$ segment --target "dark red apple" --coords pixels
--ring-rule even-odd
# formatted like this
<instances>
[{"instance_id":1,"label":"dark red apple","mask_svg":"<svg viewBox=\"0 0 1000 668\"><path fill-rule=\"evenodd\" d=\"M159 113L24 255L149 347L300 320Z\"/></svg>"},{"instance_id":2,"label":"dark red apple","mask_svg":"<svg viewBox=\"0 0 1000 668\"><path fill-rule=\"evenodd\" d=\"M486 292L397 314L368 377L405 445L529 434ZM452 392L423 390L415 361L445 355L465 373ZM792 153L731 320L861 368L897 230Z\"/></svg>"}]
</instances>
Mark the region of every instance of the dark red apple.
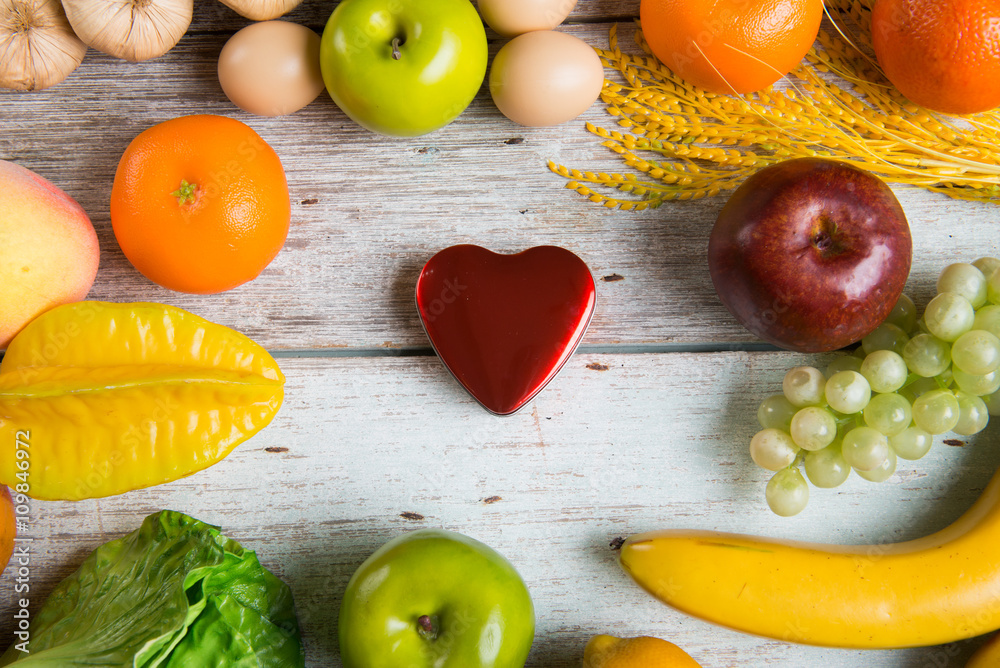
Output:
<instances>
[{"instance_id":1,"label":"dark red apple","mask_svg":"<svg viewBox=\"0 0 1000 668\"><path fill-rule=\"evenodd\" d=\"M852 344L871 332L889 315L905 285L911 264L912 242L906 216L890 188L877 176L844 162L817 158L798 158L771 165L752 175L736 190L721 211L710 236L708 256L710 274L719 297L734 316L755 335L782 348L804 352L830 351Z\"/></svg>"}]
</instances>

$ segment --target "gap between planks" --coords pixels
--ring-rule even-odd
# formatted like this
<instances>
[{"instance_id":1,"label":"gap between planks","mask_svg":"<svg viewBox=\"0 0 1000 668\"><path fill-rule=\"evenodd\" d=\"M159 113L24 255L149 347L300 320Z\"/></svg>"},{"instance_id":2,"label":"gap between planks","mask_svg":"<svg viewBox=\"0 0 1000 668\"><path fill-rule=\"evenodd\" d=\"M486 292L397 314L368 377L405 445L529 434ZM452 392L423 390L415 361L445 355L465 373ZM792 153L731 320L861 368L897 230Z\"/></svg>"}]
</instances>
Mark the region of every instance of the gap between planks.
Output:
<instances>
[{"instance_id":1,"label":"gap between planks","mask_svg":"<svg viewBox=\"0 0 1000 668\"><path fill-rule=\"evenodd\" d=\"M706 343L666 343L607 345L581 345L576 350L573 356L613 354L617 355L680 354L703 354L734 352L787 352L773 345L761 342ZM277 359L302 358L373 358L396 357L426 357L436 355L430 346L414 346L412 347L401 347L305 349L292 349L270 350L270 354Z\"/></svg>"}]
</instances>

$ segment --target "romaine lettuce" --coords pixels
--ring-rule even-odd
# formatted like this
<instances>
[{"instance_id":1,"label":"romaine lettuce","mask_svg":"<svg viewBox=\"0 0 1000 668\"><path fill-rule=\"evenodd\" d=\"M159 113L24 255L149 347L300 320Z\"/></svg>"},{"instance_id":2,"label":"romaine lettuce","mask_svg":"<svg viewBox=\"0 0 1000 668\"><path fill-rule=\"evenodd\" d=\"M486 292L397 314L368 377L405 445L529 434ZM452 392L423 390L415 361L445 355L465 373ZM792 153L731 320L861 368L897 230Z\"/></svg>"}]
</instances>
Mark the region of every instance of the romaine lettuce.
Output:
<instances>
[{"instance_id":1,"label":"romaine lettuce","mask_svg":"<svg viewBox=\"0 0 1000 668\"><path fill-rule=\"evenodd\" d=\"M225 537L214 527L175 511L167 510L148 516L137 531L97 548L74 573L58 585L33 620L27 654L12 645L0 659L0 665L21 668L129 667L146 668L298 668L305 664L290 588L259 564L254 552Z\"/></svg>"}]
</instances>

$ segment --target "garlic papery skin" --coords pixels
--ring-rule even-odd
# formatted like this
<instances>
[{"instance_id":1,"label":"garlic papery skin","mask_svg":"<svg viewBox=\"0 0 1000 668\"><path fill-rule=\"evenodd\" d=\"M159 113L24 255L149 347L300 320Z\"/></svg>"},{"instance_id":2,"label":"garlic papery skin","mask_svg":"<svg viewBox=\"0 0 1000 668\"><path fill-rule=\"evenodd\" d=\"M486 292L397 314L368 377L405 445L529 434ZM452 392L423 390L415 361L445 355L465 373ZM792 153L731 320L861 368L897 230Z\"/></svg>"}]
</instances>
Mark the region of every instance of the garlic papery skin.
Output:
<instances>
[{"instance_id":1,"label":"garlic papery skin","mask_svg":"<svg viewBox=\"0 0 1000 668\"><path fill-rule=\"evenodd\" d=\"M59 0L0 0L0 87L30 91L41 90L61 82L81 64L87 47L74 33L64 13Z\"/></svg>"},{"instance_id":2,"label":"garlic papery skin","mask_svg":"<svg viewBox=\"0 0 1000 668\"><path fill-rule=\"evenodd\" d=\"M219 0L245 18L257 21L265 21L277 18L289 12L300 4L302 0Z\"/></svg>"},{"instance_id":3,"label":"garlic papery skin","mask_svg":"<svg viewBox=\"0 0 1000 668\"><path fill-rule=\"evenodd\" d=\"M193 0L63 0L63 5L70 23L78 36L88 45L107 54L133 62L143 61L163 55L177 43L190 26L193 12Z\"/></svg>"}]
</instances>

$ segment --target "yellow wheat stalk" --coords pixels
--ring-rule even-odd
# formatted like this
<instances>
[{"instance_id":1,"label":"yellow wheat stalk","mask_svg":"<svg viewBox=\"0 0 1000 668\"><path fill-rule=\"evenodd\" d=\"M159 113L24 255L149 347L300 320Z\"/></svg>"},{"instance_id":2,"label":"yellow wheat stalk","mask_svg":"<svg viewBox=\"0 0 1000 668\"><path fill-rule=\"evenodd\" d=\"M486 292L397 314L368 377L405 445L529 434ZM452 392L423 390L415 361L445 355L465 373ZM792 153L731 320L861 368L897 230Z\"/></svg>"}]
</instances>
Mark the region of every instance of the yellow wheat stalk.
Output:
<instances>
[{"instance_id":1,"label":"yellow wheat stalk","mask_svg":"<svg viewBox=\"0 0 1000 668\"><path fill-rule=\"evenodd\" d=\"M608 49L597 49L604 66L615 70L622 81L605 80L601 98L618 127L612 131L587 122L586 129L600 139L602 145L619 156L632 173L611 174L577 170L549 161L549 169L569 180L566 187L606 207L635 211L658 206L667 200L709 197L735 189L749 174L764 166L797 157L816 156L856 162L890 182L915 185L960 199L1000 203L1000 114L992 112L954 120L908 103L884 78L870 54L870 12L874 0L825 0L832 28L822 30L805 63L789 75L786 87L741 96L712 94L684 81L655 59L637 27L634 40L643 54L623 53L618 45L617 26L610 28ZM845 28L849 23L859 27L854 33Z\"/></svg>"}]
</instances>

